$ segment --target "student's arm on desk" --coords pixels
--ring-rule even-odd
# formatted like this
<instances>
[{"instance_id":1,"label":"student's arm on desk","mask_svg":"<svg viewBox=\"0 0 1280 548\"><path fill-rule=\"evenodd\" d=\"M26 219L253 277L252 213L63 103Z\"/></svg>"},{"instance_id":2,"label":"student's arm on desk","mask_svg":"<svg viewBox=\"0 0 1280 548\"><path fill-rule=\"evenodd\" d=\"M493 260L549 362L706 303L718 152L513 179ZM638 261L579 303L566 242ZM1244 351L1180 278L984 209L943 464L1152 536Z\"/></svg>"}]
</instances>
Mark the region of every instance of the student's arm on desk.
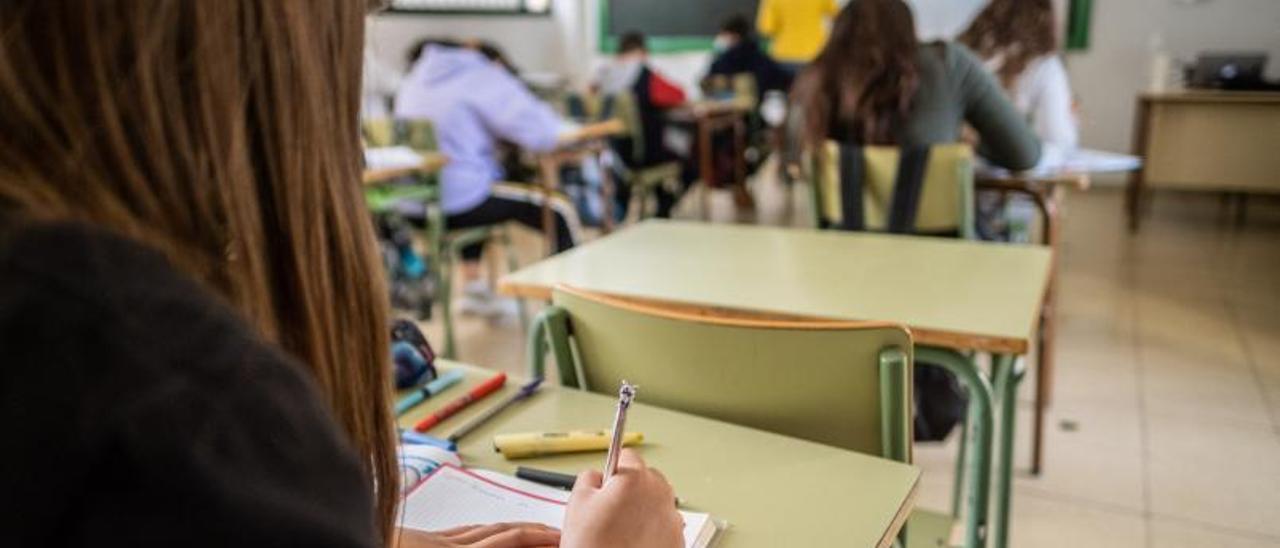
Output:
<instances>
[{"instance_id":1,"label":"student's arm on desk","mask_svg":"<svg viewBox=\"0 0 1280 548\"><path fill-rule=\"evenodd\" d=\"M560 118L551 107L537 98L517 79L504 72L501 77L493 78L494 84L484 89L476 90L473 106L488 129L498 137L516 144L522 148L534 152L548 152L556 147L561 125Z\"/></svg>"}]
</instances>

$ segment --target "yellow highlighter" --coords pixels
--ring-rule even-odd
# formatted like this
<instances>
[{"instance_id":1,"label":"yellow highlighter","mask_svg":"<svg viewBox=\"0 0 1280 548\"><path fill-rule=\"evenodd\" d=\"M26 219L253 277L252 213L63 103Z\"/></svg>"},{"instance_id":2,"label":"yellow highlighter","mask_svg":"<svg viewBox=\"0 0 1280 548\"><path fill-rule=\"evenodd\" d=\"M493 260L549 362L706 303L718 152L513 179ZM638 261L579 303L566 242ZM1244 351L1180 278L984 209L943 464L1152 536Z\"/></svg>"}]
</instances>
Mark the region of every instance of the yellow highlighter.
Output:
<instances>
[{"instance_id":1,"label":"yellow highlighter","mask_svg":"<svg viewBox=\"0 0 1280 548\"><path fill-rule=\"evenodd\" d=\"M610 446L612 435L611 430L589 431L547 432L505 434L496 435L493 440L495 451L502 453L505 458L514 459L565 453L597 451L606 451ZM643 434L638 432L626 432L623 437L623 446L631 446L643 442Z\"/></svg>"}]
</instances>

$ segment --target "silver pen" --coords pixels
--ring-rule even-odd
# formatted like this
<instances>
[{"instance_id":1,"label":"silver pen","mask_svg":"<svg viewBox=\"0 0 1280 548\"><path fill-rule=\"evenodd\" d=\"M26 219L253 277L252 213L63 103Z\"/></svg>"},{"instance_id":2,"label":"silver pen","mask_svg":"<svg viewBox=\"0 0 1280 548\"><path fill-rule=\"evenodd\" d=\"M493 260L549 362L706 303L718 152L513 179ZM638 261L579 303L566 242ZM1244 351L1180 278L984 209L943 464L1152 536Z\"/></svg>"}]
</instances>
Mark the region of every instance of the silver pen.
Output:
<instances>
[{"instance_id":1,"label":"silver pen","mask_svg":"<svg viewBox=\"0 0 1280 548\"><path fill-rule=\"evenodd\" d=\"M629 407L636 394L636 387L623 380L619 391L619 397L612 434L612 438L607 455L605 467L603 473L603 481L607 482L615 473L623 443L624 432L627 413Z\"/></svg>"}]
</instances>

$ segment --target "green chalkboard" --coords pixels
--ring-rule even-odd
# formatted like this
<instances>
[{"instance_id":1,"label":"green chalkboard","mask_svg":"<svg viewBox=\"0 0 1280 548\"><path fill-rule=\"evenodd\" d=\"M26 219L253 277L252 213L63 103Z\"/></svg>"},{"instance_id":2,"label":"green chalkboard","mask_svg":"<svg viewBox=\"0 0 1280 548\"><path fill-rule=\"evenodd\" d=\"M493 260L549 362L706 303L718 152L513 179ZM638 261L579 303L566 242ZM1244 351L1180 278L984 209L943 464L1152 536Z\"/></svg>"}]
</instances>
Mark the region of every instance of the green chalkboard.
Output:
<instances>
[{"instance_id":1,"label":"green chalkboard","mask_svg":"<svg viewBox=\"0 0 1280 548\"><path fill-rule=\"evenodd\" d=\"M1092 0L1070 0L1066 36L1066 49L1070 51L1082 51L1088 49L1090 41L1090 31L1092 15Z\"/></svg>"},{"instance_id":2,"label":"green chalkboard","mask_svg":"<svg viewBox=\"0 0 1280 548\"><path fill-rule=\"evenodd\" d=\"M616 51L618 37L631 30L640 31L648 37L650 49L657 52L686 51L709 49L713 38L724 20L734 15L742 15L754 22L760 0L599 0L601 39L601 49L606 52Z\"/></svg>"}]
</instances>

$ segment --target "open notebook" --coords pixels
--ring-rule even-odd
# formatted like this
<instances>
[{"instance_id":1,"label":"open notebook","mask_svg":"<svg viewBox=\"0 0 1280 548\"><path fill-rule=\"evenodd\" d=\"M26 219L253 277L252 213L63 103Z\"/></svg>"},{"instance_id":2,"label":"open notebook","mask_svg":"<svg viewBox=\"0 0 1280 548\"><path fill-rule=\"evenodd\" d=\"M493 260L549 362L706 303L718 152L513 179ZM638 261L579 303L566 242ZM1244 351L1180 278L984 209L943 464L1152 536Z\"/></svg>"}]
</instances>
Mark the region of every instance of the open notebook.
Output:
<instances>
[{"instance_id":1,"label":"open notebook","mask_svg":"<svg viewBox=\"0 0 1280 548\"><path fill-rule=\"evenodd\" d=\"M370 147L364 149L365 167L370 170L404 168L417 167L423 163L424 158L412 149L405 146L394 146L392 147Z\"/></svg>"},{"instance_id":2,"label":"open notebook","mask_svg":"<svg viewBox=\"0 0 1280 548\"><path fill-rule=\"evenodd\" d=\"M468 525L480 525L504 522L534 522L557 528L562 526L569 492L536 484L494 472L465 470L446 463L436 470L409 493L402 507L401 524L405 527L429 531L436 531ZM686 548L703 548L710 545L720 528L708 514L681 512L685 522L684 536Z\"/></svg>"}]
</instances>

